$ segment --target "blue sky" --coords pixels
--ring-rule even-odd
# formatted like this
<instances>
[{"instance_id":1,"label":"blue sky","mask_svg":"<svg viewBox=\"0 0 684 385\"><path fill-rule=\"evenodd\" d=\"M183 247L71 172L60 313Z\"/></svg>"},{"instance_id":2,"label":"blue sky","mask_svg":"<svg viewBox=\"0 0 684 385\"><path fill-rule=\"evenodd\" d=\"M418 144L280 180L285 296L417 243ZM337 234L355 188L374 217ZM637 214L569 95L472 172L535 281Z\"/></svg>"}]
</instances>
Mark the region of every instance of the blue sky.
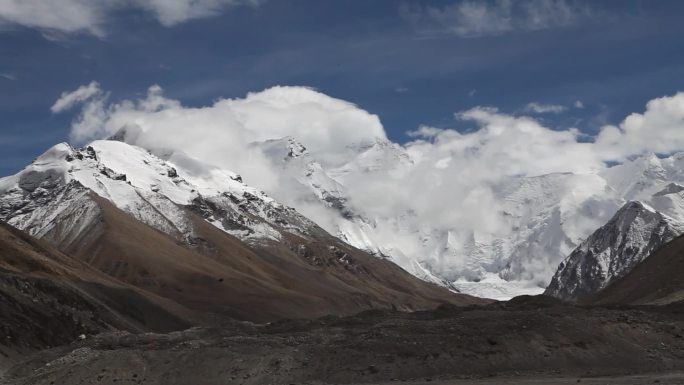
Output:
<instances>
[{"instance_id":1,"label":"blue sky","mask_svg":"<svg viewBox=\"0 0 684 385\"><path fill-rule=\"evenodd\" d=\"M454 113L477 106L495 106L506 113L529 113L559 130L574 126L591 135L605 123L618 123L631 112L642 112L647 100L684 90L684 1L618 1L590 2L551 0L469 2L457 1L345 1L263 0L255 3L218 6L193 18L168 20L144 6L119 6L97 10L93 24L69 27L69 14L57 24L23 15L11 2L0 7L0 176L15 172L52 144L67 140L72 114L51 114L50 107L62 93L95 80L117 100L143 95L151 84L161 84L167 96L190 106L203 106L220 97L238 97L276 85L305 85L340 99L348 100L379 116L390 138L401 143L410 139L404 134L422 124L466 130L469 124L454 120ZM563 112L538 114L524 110L529 103L562 106ZM84 3L78 0L55 0L64 3Z\"/></svg>"}]
</instances>

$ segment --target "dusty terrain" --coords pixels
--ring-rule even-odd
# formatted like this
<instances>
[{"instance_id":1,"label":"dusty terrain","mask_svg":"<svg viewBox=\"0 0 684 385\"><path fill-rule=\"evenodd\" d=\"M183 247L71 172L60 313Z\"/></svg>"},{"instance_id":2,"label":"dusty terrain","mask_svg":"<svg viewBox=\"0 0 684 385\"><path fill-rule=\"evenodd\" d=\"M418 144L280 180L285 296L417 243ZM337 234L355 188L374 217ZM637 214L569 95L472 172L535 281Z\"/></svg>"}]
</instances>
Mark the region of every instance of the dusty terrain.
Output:
<instances>
[{"instance_id":1,"label":"dusty terrain","mask_svg":"<svg viewBox=\"0 0 684 385\"><path fill-rule=\"evenodd\" d=\"M90 334L111 330L124 330L134 332L151 331L162 332L183 329L193 325L186 321L188 312L169 301L114 279L82 262L59 251L49 245L5 224L0 222L0 370L25 355L49 347L71 342L81 334Z\"/></svg>"},{"instance_id":2,"label":"dusty terrain","mask_svg":"<svg viewBox=\"0 0 684 385\"><path fill-rule=\"evenodd\" d=\"M405 310L430 309L442 303L462 304L487 303L492 301L452 293L443 288L417 279L390 262L355 249L321 231L307 238L295 237L274 245L249 246L197 218L197 236L189 246L138 221L101 199L92 198L101 204L97 216L81 216L94 221L78 227L83 232L66 237L73 244L61 244L56 233L37 239L0 221L0 373L35 352L74 342L79 336L118 331L135 333L150 332L163 333L187 329L192 326L215 327L234 319L261 323L286 318L313 318L331 314L346 315L369 309L392 309Z\"/></svg>"},{"instance_id":3,"label":"dusty terrain","mask_svg":"<svg viewBox=\"0 0 684 385\"><path fill-rule=\"evenodd\" d=\"M374 257L344 244L323 232L304 238L294 237L281 244L250 247L189 213L197 222L196 237L191 244L186 244L136 220L100 198L92 197L98 215L76 216L71 219L91 221L76 227L78 234L59 234L60 229L75 229L69 226L55 226L55 232L37 239L0 221L0 371L32 352L72 342L77 336L115 330L161 333L186 329L192 326L216 326L227 320L235 319L262 323L284 318L313 318L331 314L348 315L373 308L407 310L430 309L442 303L462 304L487 303L492 301L452 293L444 288L423 282L386 260Z\"/></svg>"},{"instance_id":4,"label":"dusty terrain","mask_svg":"<svg viewBox=\"0 0 684 385\"><path fill-rule=\"evenodd\" d=\"M348 317L327 317L314 320L286 320L263 325L232 321L220 328L195 328L167 334L132 334L124 332L104 333L64 346L40 352L10 370L4 380L10 384L274 384L369 383L560 384L570 383L605 384L684 383L684 306L617 308L569 306L543 297L520 297L509 302L477 307L460 308L449 305L431 311L408 313L375 310Z\"/></svg>"}]
</instances>

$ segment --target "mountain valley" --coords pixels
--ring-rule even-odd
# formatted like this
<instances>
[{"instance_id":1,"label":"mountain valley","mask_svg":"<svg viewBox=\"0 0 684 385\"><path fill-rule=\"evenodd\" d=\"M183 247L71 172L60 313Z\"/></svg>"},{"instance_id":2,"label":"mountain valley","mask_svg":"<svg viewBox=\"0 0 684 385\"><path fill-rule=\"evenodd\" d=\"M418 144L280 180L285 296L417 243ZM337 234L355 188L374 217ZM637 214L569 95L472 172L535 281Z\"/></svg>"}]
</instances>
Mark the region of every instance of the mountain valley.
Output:
<instances>
[{"instance_id":1,"label":"mountain valley","mask_svg":"<svg viewBox=\"0 0 684 385\"><path fill-rule=\"evenodd\" d=\"M682 225L676 211L680 190L675 183L647 188L625 188L624 196L651 196L650 203L628 202L566 258L547 289L548 295L581 302L575 305L545 296L522 296L503 303L456 293L458 285L450 285L430 272L414 277L391 262L392 258L376 250L362 251L331 235L293 209L244 184L240 176L174 153L165 159L136 146L113 140L94 142L80 150L60 143L18 174L0 180L0 216L14 227L0 227L5 337L2 347L4 379L7 384L51 384L67 378L75 383L216 383L226 378L232 383L356 383L396 379L407 382L480 383L491 376L521 383L540 376L556 383L606 375L628 385L633 375L662 371L664 381L680 379L684 325L678 270L661 268L680 265ZM329 183L318 196L352 221L363 218L346 207L341 184ZM553 175L523 181L506 195L524 197L531 188L575 176ZM299 183L321 171L320 165L311 164ZM295 151L286 151L284 160L297 161ZM280 142L271 142L270 150L276 154ZM368 364L368 354L378 358Z\"/></svg>"}]
</instances>

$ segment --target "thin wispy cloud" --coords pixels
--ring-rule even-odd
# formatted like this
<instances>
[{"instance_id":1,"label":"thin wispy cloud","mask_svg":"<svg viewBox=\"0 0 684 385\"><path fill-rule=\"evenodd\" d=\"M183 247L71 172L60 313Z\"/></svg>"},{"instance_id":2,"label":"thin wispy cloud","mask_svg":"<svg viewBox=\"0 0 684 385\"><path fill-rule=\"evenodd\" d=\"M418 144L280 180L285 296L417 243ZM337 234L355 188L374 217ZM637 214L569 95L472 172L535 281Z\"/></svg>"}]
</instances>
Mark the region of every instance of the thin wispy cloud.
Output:
<instances>
[{"instance_id":1,"label":"thin wispy cloud","mask_svg":"<svg viewBox=\"0 0 684 385\"><path fill-rule=\"evenodd\" d=\"M62 112L69 109L78 103L86 101L94 97L103 94L98 83L94 81L86 85L81 86L73 91L63 92L57 101L52 105L51 110L54 113Z\"/></svg>"},{"instance_id":2,"label":"thin wispy cloud","mask_svg":"<svg viewBox=\"0 0 684 385\"><path fill-rule=\"evenodd\" d=\"M451 34L462 37L473 37L492 36L519 31L536 31L572 25L584 21L591 17L592 13L588 7L566 0L526 0L522 1L501 0L479 1L462 0L443 7L425 6L404 3L400 8L400 15L411 24L419 33L427 35L436 34Z\"/></svg>"},{"instance_id":3,"label":"thin wispy cloud","mask_svg":"<svg viewBox=\"0 0 684 385\"><path fill-rule=\"evenodd\" d=\"M409 137L414 138L430 139L435 137L442 133L444 129L422 125L418 129L414 130L407 131L406 133Z\"/></svg>"},{"instance_id":4,"label":"thin wispy cloud","mask_svg":"<svg viewBox=\"0 0 684 385\"><path fill-rule=\"evenodd\" d=\"M11 73L0 73L0 78L13 81L18 79L17 78L16 75L15 75Z\"/></svg>"},{"instance_id":5,"label":"thin wispy cloud","mask_svg":"<svg viewBox=\"0 0 684 385\"><path fill-rule=\"evenodd\" d=\"M161 24L168 27L194 19L212 16L220 13L230 6L241 5L256 5L262 0L110 0L106 1L86 0L1 0L0 5L0 27L0 31L7 30L8 26L21 26L41 30L46 38L53 38L62 34L84 33L102 37L106 35L106 24L111 14L118 11L129 9L138 9L149 13Z\"/></svg>"},{"instance_id":6,"label":"thin wispy cloud","mask_svg":"<svg viewBox=\"0 0 684 385\"><path fill-rule=\"evenodd\" d=\"M533 113L538 114L545 114L549 113L556 114L564 112L568 109L566 106L561 105L549 104L545 104L534 102L527 104L524 109L525 112Z\"/></svg>"}]
</instances>

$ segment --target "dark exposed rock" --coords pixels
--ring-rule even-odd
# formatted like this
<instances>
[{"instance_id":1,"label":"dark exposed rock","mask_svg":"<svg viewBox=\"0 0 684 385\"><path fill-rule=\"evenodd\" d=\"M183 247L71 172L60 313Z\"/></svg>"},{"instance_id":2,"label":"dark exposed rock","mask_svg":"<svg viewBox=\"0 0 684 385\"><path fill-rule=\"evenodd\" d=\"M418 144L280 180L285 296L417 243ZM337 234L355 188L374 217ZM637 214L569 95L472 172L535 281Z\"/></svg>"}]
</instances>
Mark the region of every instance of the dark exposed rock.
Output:
<instances>
[{"instance_id":1,"label":"dark exposed rock","mask_svg":"<svg viewBox=\"0 0 684 385\"><path fill-rule=\"evenodd\" d=\"M125 181L127 180L127 176L125 174L119 173L116 172L106 167L102 167L100 170L100 173L108 177L109 178L114 180Z\"/></svg>"},{"instance_id":2,"label":"dark exposed rock","mask_svg":"<svg viewBox=\"0 0 684 385\"><path fill-rule=\"evenodd\" d=\"M604 288L617 279L625 275L638 264L661 246L677 236L682 232L681 226L667 217L638 202L627 202L608 223L597 230L562 262L544 294L567 300L580 300Z\"/></svg>"},{"instance_id":3,"label":"dark exposed rock","mask_svg":"<svg viewBox=\"0 0 684 385\"><path fill-rule=\"evenodd\" d=\"M89 157L95 160L97 160L96 152L92 146L88 146L86 149L87 158L88 157Z\"/></svg>"}]
</instances>

